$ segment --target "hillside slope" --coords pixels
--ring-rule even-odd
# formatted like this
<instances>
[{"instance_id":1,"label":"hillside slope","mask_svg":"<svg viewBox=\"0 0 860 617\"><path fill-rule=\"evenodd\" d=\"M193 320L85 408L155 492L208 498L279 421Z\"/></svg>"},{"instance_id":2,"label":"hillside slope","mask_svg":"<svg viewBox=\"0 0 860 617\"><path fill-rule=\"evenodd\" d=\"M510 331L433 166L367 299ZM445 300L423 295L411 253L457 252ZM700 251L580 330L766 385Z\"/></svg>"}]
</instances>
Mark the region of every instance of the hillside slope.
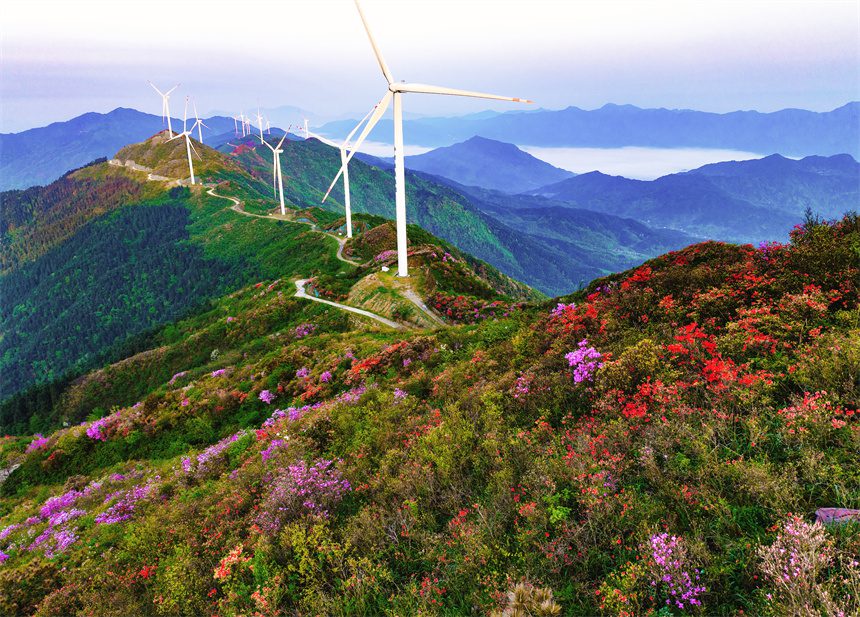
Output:
<instances>
[{"instance_id":1,"label":"hillside slope","mask_svg":"<svg viewBox=\"0 0 860 617\"><path fill-rule=\"evenodd\" d=\"M508 275L551 295L567 292L599 276L627 267L660 252L685 245L690 237L679 234L671 238L625 219L610 216L594 223L581 216L576 223L576 235L549 243L542 236L505 224L504 219L488 214L469 192L433 176L407 171L407 215L409 221L450 242L462 250L487 262ZM290 204L319 204L339 166L339 154L332 148L312 139L304 142L290 142L281 158L282 168L286 179L285 196ZM390 218L393 214L393 177L390 171L353 160L350 164L352 210ZM241 147L223 149L234 153L235 160L253 176L271 187L271 153L252 139L233 141ZM323 208L342 213L342 184L338 182ZM618 243L629 235L631 224L635 226L635 233L642 234L636 249ZM601 255L605 257L615 251L624 257L596 258L589 252L593 246L602 246ZM608 226L615 229L607 234Z\"/></svg>"},{"instance_id":2,"label":"hillside slope","mask_svg":"<svg viewBox=\"0 0 860 617\"><path fill-rule=\"evenodd\" d=\"M791 244L755 248L710 242L691 246L595 283L573 297L431 332L352 329L341 314L289 297L274 280L224 297L209 311L179 322L150 350L96 372L62 393L57 412L75 408L67 427L50 434L1 439L0 611L10 614L209 614L448 615L520 610L535 614L608 615L858 613L858 525L811 525L816 508L857 506L858 395L858 218L849 217L832 225L811 219L792 233ZM143 382L139 397L111 407ZM794 568L791 559L802 551L806 566Z\"/></svg>"},{"instance_id":3,"label":"hillside slope","mask_svg":"<svg viewBox=\"0 0 860 617\"><path fill-rule=\"evenodd\" d=\"M45 185L55 180L68 170L84 165L100 157L110 157L125 145L139 142L166 128L161 117L127 108L118 108L108 113L87 113L67 121L53 123L47 126L11 134L0 134L0 191L22 189L36 185ZM204 120L215 134L233 130L232 118L212 117ZM174 129L182 130L182 120L173 118L171 123ZM178 105L174 102L175 109L179 109Z\"/></svg>"}]
</instances>

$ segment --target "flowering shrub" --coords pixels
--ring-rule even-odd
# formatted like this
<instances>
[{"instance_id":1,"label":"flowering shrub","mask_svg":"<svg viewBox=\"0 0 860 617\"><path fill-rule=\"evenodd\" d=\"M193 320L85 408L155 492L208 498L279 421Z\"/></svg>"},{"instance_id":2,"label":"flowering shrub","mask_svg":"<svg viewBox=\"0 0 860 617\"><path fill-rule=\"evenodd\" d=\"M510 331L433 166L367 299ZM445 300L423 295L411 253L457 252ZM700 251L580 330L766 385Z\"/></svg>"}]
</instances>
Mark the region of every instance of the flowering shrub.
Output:
<instances>
[{"instance_id":1,"label":"flowering shrub","mask_svg":"<svg viewBox=\"0 0 860 617\"><path fill-rule=\"evenodd\" d=\"M309 323L303 323L293 329L294 338L301 339L310 335L316 330L316 325Z\"/></svg>"},{"instance_id":2,"label":"flowering shrub","mask_svg":"<svg viewBox=\"0 0 860 617\"><path fill-rule=\"evenodd\" d=\"M259 393L259 399L267 404L271 404L277 396L268 390L264 390Z\"/></svg>"},{"instance_id":3,"label":"flowering shrub","mask_svg":"<svg viewBox=\"0 0 860 617\"><path fill-rule=\"evenodd\" d=\"M378 254L374 258L374 262L383 262L389 260L397 256L397 251L392 249L393 250L386 250Z\"/></svg>"},{"instance_id":4,"label":"flowering shrub","mask_svg":"<svg viewBox=\"0 0 860 617\"><path fill-rule=\"evenodd\" d=\"M87 428L86 431L87 436L94 440L101 441L106 441L106 437L102 431L108 423L108 418L102 418L92 422Z\"/></svg>"},{"instance_id":5,"label":"flowering shrub","mask_svg":"<svg viewBox=\"0 0 860 617\"><path fill-rule=\"evenodd\" d=\"M49 440L40 433L35 434L33 439L28 445L25 452L34 452L32 451L42 450L46 448Z\"/></svg>"},{"instance_id":6,"label":"flowering shrub","mask_svg":"<svg viewBox=\"0 0 860 617\"><path fill-rule=\"evenodd\" d=\"M578 349L565 355L570 367L574 369L573 375L575 383L581 383L584 381L592 381L595 372L603 366L603 363L598 361L602 356L594 347L589 346L588 341L585 338L578 343Z\"/></svg>"},{"instance_id":7,"label":"flowering shrub","mask_svg":"<svg viewBox=\"0 0 860 617\"><path fill-rule=\"evenodd\" d=\"M760 560L760 568L765 580L765 597L782 614L810 614L848 615L860 610L860 564L856 554L839 554L836 549L824 526L817 522L810 524L796 516L788 516L772 545L759 547L757 553ZM843 575L835 580L825 577L828 571L838 563Z\"/></svg>"},{"instance_id":8,"label":"flowering shrub","mask_svg":"<svg viewBox=\"0 0 860 617\"><path fill-rule=\"evenodd\" d=\"M273 534L280 530L285 522L303 512L324 517L328 515L330 509L340 501L344 493L350 490L350 484L333 465L332 460L321 460L309 466L304 460L289 466L287 470L273 480L271 490L262 505L262 511L257 520L257 524L265 532Z\"/></svg>"},{"instance_id":9,"label":"flowering shrub","mask_svg":"<svg viewBox=\"0 0 860 617\"><path fill-rule=\"evenodd\" d=\"M453 296L440 292L435 292L430 299L430 305L450 320L459 323L476 323L488 319L494 319L508 317L512 312L521 308L523 303L513 303L500 300L489 301L461 295Z\"/></svg>"},{"instance_id":10,"label":"flowering shrub","mask_svg":"<svg viewBox=\"0 0 860 617\"><path fill-rule=\"evenodd\" d=\"M110 507L95 518L95 523L100 524L113 524L130 519L134 515L138 502L147 499L150 495L154 487L151 483L136 486L121 494L117 500L115 494L110 496L106 499L106 503L113 501Z\"/></svg>"},{"instance_id":11,"label":"flowering shrub","mask_svg":"<svg viewBox=\"0 0 860 617\"><path fill-rule=\"evenodd\" d=\"M699 596L707 590L699 583L700 577L700 571L695 569L689 572L688 558L685 546L680 538L664 533L652 535L649 541L651 557L653 564L651 585L656 588L663 588L668 596L664 603L668 605L674 604L679 609L689 609L702 605Z\"/></svg>"},{"instance_id":12,"label":"flowering shrub","mask_svg":"<svg viewBox=\"0 0 860 617\"><path fill-rule=\"evenodd\" d=\"M333 376L331 372L327 370L323 372L320 376L320 382L324 383L328 383L332 381Z\"/></svg>"}]
</instances>

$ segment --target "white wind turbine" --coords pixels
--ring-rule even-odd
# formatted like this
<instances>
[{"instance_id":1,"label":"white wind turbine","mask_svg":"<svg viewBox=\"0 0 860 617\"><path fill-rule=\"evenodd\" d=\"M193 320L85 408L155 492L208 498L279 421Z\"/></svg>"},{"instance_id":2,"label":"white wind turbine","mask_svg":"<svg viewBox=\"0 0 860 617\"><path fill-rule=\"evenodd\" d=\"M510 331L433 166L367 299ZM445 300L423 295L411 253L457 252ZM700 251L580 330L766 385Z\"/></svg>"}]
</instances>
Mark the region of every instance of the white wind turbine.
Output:
<instances>
[{"instance_id":1,"label":"white wind turbine","mask_svg":"<svg viewBox=\"0 0 860 617\"><path fill-rule=\"evenodd\" d=\"M261 143L265 142L264 138L264 134L263 117L258 106L257 121L260 133L260 137Z\"/></svg>"},{"instance_id":2,"label":"white wind turbine","mask_svg":"<svg viewBox=\"0 0 860 617\"><path fill-rule=\"evenodd\" d=\"M415 83L396 82L381 53L371 32L358 0L354 0L381 70L387 82L387 91L373 113L346 160L333 184L344 170L346 165L385 112L393 98L394 126L395 193L396 228L398 261L398 276L408 277L405 179L403 141L402 95L406 93L417 93L462 96L498 100L528 103L533 101L523 99Z\"/></svg>"},{"instance_id":3,"label":"white wind turbine","mask_svg":"<svg viewBox=\"0 0 860 617\"><path fill-rule=\"evenodd\" d=\"M287 130L276 147L274 147L265 140L262 143L272 150L273 156L273 192L275 189L275 184L277 181L280 203L281 216L285 215L285 205L283 189L283 181L280 160L280 155L283 151L281 147L289 132L289 126Z\"/></svg>"},{"instance_id":4,"label":"white wind turbine","mask_svg":"<svg viewBox=\"0 0 860 617\"><path fill-rule=\"evenodd\" d=\"M357 131L373 112L375 108L374 106L356 126L348 136L344 142L340 145L322 136L308 130L307 125L307 120L305 120L305 127L306 139L311 136L328 145L338 149L340 151L341 163L341 170L343 177L344 205L345 209L347 233L347 238L352 238L353 234L351 212L350 189L348 170L348 149L352 138ZM326 200L334 184L334 182L323 198L323 203Z\"/></svg>"},{"instance_id":5,"label":"white wind turbine","mask_svg":"<svg viewBox=\"0 0 860 617\"><path fill-rule=\"evenodd\" d=\"M192 157L192 150L200 159L200 157L196 150L191 143L191 135L194 125L190 130L186 128L187 120L188 97L186 97L185 110L183 120L183 132L177 134L169 139L168 141L185 136L187 156L189 166L191 186L195 184L195 180Z\"/></svg>"},{"instance_id":6,"label":"white wind turbine","mask_svg":"<svg viewBox=\"0 0 860 617\"><path fill-rule=\"evenodd\" d=\"M196 102L194 102L193 106L195 117L195 121L190 130L192 133L195 127L198 129L198 139L202 145L203 141L202 132L202 127L210 128L199 118L196 107Z\"/></svg>"},{"instance_id":7,"label":"white wind turbine","mask_svg":"<svg viewBox=\"0 0 860 617\"><path fill-rule=\"evenodd\" d=\"M170 138L173 137L169 107L169 99L170 95L180 84L176 85L165 93L161 92L150 80L149 84L162 98L162 115L163 119L166 119Z\"/></svg>"}]
</instances>

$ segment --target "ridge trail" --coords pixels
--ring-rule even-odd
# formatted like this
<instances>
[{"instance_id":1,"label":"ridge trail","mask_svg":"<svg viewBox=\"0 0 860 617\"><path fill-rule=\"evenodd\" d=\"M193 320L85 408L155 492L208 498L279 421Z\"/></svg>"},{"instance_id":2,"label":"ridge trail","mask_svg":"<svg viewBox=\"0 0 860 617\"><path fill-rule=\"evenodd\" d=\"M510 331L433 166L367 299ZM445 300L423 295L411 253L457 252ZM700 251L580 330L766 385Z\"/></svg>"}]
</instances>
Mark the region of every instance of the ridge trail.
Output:
<instances>
[{"instance_id":1,"label":"ridge trail","mask_svg":"<svg viewBox=\"0 0 860 617\"><path fill-rule=\"evenodd\" d=\"M339 303L308 295L305 288L308 278L295 281L296 289L295 297L326 304L347 312L358 314L372 319L395 329L404 329L403 325L371 312ZM241 200L236 198L217 194L213 188L208 188L207 194L216 198L227 199L234 203L230 209L242 215L263 219L292 220L280 215L260 215L247 212L243 209ZM301 222L311 227L313 231L326 235L335 239L339 245L336 254L336 258L351 265L360 265L356 262L345 258L342 253L346 240L330 233L319 230L315 224Z\"/></svg>"}]
</instances>

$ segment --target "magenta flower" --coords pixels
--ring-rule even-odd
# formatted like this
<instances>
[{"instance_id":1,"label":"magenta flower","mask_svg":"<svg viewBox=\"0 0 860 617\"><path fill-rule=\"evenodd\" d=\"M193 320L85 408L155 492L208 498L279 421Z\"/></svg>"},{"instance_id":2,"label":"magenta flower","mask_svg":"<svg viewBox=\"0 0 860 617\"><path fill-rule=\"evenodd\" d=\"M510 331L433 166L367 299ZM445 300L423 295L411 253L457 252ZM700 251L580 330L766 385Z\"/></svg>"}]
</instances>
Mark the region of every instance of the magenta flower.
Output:
<instances>
[{"instance_id":1,"label":"magenta flower","mask_svg":"<svg viewBox=\"0 0 860 617\"><path fill-rule=\"evenodd\" d=\"M300 339L310 335L316 330L316 325L308 323L304 323L297 326L294 330L294 336L296 339Z\"/></svg>"},{"instance_id":2,"label":"magenta flower","mask_svg":"<svg viewBox=\"0 0 860 617\"><path fill-rule=\"evenodd\" d=\"M397 388L395 388L394 393L394 399L398 401L402 400L408 396L407 392L401 389Z\"/></svg>"},{"instance_id":3,"label":"magenta flower","mask_svg":"<svg viewBox=\"0 0 860 617\"><path fill-rule=\"evenodd\" d=\"M41 434L35 434L34 438L26 448L26 452L31 452L33 451L45 449L49 440Z\"/></svg>"},{"instance_id":4,"label":"magenta flower","mask_svg":"<svg viewBox=\"0 0 860 617\"><path fill-rule=\"evenodd\" d=\"M579 383L586 381L592 381L594 373L603 366L603 363L598 361L602 356L594 347L589 347L587 339L583 339L578 345L578 349L565 355L570 367L574 368L574 382Z\"/></svg>"},{"instance_id":5,"label":"magenta flower","mask_svg":"<svg viewBox=\"0 0 860 617\"><path fill-rule=\"evenodd\" d=\"M227 373L227 369L226 368L222 368L211 372L211 377L219 377L223 376Z\"/></svg>"},{"instance_id":6,"label":"magenta flower","mask_svg":"<svg viewBox=\"0 0 860 617\"><path fill-rule=\"evenodd\" d=\"M264 390L260 392L259 397L260 400L267 404L271 404L276 397L277 396L268 390Z\"/></svg>"},{"instance_id":7,"label":"magenta flower","mask_svg":"<svg viewBox=\"0 0 860 617\"><path fill-rule=\"evenodd\" d=\"M87 436L94 440L101 441L106 441L107 439L102 430L106 425L108 421L107 417L96 420L87 427L86 432Z\"/></svg>"},{"instance_id":8,"label":"magenta flower","mask_svg":"<svg viewBox=\"0 0 860 617\"><path fill-rule=\"evenodd\" d=\"M572 310L576 308L576 304L574 303L566 304L562 303L558 303L556 307L551 312L552 317L559 317L568 309Z\"/></svg>"},{"instance_id":9,"label":"magenta flower","mask_svg":"<svg viewBox=\"0 0 860 617\"><path fill-rule=\"evenodd\" d=\"M320 376L320 382L325 383L329 383L332 379L332 373L329 371L324 371Z\"/></svg>"},{"instance_id":10,"label":"magenta flower","mask_svg":"<svg viewBox=\"0 0 860 617\"><path fill-rule=\"evenodd\" d=\"M305 367L303 367L298 370L297 370L295 374L296 378L303 379L309 377L310 373L309 369Z\"/></svg>"}]
</instances>

